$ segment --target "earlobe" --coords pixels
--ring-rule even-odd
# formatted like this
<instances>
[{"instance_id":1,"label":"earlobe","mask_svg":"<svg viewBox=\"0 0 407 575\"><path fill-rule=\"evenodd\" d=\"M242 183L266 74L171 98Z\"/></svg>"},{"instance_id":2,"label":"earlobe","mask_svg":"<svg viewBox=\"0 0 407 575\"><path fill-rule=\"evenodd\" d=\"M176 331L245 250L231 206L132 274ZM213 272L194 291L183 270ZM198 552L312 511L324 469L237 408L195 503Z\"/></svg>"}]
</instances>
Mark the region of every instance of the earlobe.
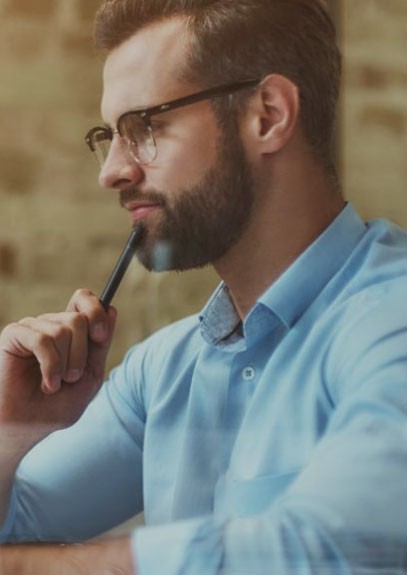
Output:
<instances>
[{"instance_id":1,"label":"earlobe","mask_svg":"<svg viewBox=\"0 0 407 575\"><path fill-rule=\"evenodd\" d=\"M262 154L269 154L277 151L284 147L290 140L298 124L300 108L299 95L299 89L292 81L285 77L277 74L273 74L266 77L263 81L258 91L257 97L253 111L256 115L254 127L257 132L256 136L259 150Z\"/></svg>"}]
</instances>

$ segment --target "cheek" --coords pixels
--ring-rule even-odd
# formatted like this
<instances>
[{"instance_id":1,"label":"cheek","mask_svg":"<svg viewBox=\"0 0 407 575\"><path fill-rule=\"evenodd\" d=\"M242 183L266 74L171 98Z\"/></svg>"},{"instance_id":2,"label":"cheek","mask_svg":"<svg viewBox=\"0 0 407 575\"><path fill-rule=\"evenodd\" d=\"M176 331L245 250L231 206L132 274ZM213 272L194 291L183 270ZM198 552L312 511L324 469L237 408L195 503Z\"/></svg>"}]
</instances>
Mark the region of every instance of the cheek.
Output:
<instances>
[{"instance_id":1,"label":"cheek","mask_svg":"<svg viewBox=\"0 0 407 575\"><path fill-rule=\"evenodd\" d=\"M150 175L149 184L158 189L167 190L182 190L193 186L200 182L210 169L216 164L218 152L217 147L219 139L219 131L208 122L203 119L198 123L188 126L188 130L181 131L177 134L170 134L165 138L157 139L157 158L149 168Z\"/></svg>"}]
</instances>

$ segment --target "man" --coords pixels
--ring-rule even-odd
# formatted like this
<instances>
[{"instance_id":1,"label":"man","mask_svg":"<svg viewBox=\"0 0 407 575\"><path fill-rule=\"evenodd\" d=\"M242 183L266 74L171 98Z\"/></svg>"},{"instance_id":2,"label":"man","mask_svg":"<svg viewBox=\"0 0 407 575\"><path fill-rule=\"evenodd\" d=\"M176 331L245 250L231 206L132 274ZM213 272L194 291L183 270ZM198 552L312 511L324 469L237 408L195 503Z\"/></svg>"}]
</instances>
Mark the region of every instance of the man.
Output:
<instances>
[{"instance_id":1,"label":"man","mask_svg":"<svg viewBox=\"0 0 407 575\"><path fill-rule=\"evenodd\" d=\"M87 143L101 160L100 185L118 192L121 204L144 230L136 255L147 268L181 270L213 264L223 282L200 314L171 325L130 350L102 387L105 360L113 335L116 312L111 306L106 312L95 294L83 289L75 293L65 312L24 319L4 329L0 342L0 387L2 539L6 544L0 552L1 574L138 573L142 575L270 575L406 572L407 428L407 234L384 220L365 224L342 197L330 153L340 72L334 30L321 0L112 0L103 3L96 19L96 45L106 53L102 113L105 124L88 132ZM147 525L118 540L78 545L144 509Z\"/></svg>"}]
</instances>

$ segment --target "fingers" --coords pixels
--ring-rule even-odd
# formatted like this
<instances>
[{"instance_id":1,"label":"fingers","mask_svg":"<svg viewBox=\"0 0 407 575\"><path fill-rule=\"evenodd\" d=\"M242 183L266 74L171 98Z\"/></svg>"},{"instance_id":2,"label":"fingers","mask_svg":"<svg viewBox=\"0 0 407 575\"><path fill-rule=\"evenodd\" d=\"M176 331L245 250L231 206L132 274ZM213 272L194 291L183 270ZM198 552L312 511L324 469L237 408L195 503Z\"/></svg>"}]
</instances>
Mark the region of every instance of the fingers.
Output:
<instances>
[{"instance_id":1,"label":"fingers","mask_svg":"<svg viewBox=\"0 0 407 575\"><path fill-rule=\"evenodd\" d=\"M98 378L103 378L104 367L113 334L116 317L116 310L112 307L106 312L96 295L86 290L78 290L71 299L66 312L54 314L45 314L35 318L28 317L7 327L2 333L2 348L13 361L21 360L36 359L37 371L39 366L42 378L41 387L45 393L55 393L60 389L62 382L73 383L80 381L86 370L88 374L98 374Z\"/></svg>"},{"instance_id":2,"label":"fingers","mask_svg":"<svg viewBox=\"0 0 407 575\"><path fill-rule=\"evenodd\" d=\"M113 336L117 313L115 308L110 306L107 312L102 305L98 297L91 290L80 289L75 292L70 301L67 308L68 311L81 313L86 315L88 323L88 329L89 337L94 344L89 350L88 360L97 372L101 374L101 366L104 366Z\"/></svg>"},{"instance_id":3,"label":"fingers","mask_svg":"<svg viewBox=\"0 0 407 575\"><path fill-rule=\"evenodd\" d=\"M100 302L99 297L89 290L81 289L74 293L67 307L67 312L79 312L84 314L87 318L89 329L89 337L95 342L102 343L110 337L111 333L111 320Z\"/></svg>"},{"instance_id":4,"label":"fingers","mask_svg":"<svg viewBox=\"0 0 407 575\"><path fill-rule=\"evenodd\" d=\"M48 334L39 332L24 324L25 320L8 325L3 331L1 337L1 349L5 356L10 358L8 363L17 362L26 362L26 370L27 378L34 377L35 374L31 374L32 366L30 359L35 359L40 368L42 379L42 391L51 393L59 389L62 376L62 368L59 354L55 346L53 338ZM9 371L13 372L12 366Z\"/></svg>"},{"instance_id":5,"label":"fingers","mask_svg":"<svg viewBox=\"0 0 407 575\"><path fill-rule=\"evenodd\" d=\"M73 383L80 379L85 368L88 354L88 329L86 317L77 313L63 313L55 315L46 315L35 318L26 318L17 323L21 327L26 328L26 333L20 331L20 337L24 338L25 345L31 349L41 367L44 391L54 392L59 389L62 381Z\"/></svg>"}]
</instances>

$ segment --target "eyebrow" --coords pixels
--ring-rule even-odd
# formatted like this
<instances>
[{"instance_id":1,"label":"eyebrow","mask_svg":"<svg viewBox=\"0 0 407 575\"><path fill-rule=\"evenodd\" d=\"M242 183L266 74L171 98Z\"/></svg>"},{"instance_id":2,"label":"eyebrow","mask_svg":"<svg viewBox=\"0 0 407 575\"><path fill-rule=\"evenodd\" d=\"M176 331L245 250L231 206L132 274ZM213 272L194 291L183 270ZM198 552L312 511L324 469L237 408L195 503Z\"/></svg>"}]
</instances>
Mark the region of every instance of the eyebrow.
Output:
<instances>
[{"instance_id":1,"label":"eyebrow","mask_svg":"<svg viewBox=\"0 0 407 575\"><path fill-rule=\"evenodd\" d=\"M150 108L146 106L138 108L132 108L123 112L118 116L118 120L124 115L134 113L139 114ZM103 126L102 127L107 129L109 130L113 130L115 129L111 124L107 122L103 122ZM116 125L117 127L117 122Z\"/></svg>"}]
</instances>

